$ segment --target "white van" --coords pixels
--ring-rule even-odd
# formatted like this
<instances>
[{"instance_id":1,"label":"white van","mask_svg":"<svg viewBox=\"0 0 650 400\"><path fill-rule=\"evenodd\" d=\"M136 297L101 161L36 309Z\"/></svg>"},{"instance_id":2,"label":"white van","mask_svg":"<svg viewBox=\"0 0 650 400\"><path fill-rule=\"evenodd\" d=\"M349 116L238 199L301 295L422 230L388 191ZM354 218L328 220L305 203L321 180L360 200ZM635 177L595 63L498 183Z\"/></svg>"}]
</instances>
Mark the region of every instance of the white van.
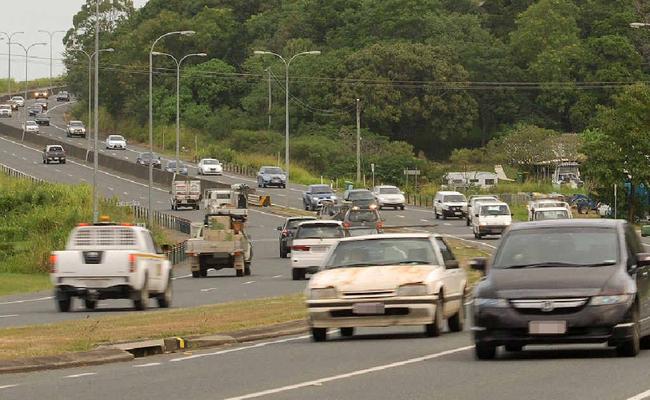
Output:
<instances>
[{"instance_id":1,"label":"white van","mask_svg":"<svg viewBox=\"0 0 650 400\"><path fill-rule=\"evenodd\" d=\"M467 204L467 199L463 194L455 191L440 191L436 193L433 206L436 219L440 218L447 219L448 217L463 218L465 214L464 210Z\"/></svg>"},{"instance_id":2,"label":"white van","mask_svg":"<svg viewBox=\"0 0 650 400\"><path fill-rule=\"evenodd\" d=\"M496 202L494 203L477 203L477 207L473 210L474 214L472 220L472 227L475 238L479 239L486 235L500 235L512 224L512 216L508 204L501 202Z\"/></svg>"},{"instance_id":3,"label":"white van","mask_svg":"<svg viewBox=\"0 0 650 400\"><path fill-rule=\"evenodd\" d=\"M535 210L531 220L535 221L544 220L569 219L572 219L573 217L571 212L565 207L546 207L544 208L539 208Z\"/></svg>"}]
</instances>

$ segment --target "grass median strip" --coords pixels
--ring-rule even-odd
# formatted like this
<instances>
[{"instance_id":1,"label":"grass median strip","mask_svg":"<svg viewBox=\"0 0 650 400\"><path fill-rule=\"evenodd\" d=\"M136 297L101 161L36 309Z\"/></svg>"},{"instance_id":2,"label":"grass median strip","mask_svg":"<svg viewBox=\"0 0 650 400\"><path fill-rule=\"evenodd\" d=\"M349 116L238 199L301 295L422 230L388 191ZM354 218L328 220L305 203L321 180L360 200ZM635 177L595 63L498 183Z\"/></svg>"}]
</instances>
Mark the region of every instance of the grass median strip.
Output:
<instances>
[{"instance_id":1,"label":"grass median strip","mask_svg":"<svg viewBox=\"0 0 650 400\"><path fill-rule=\"evenodd\" d=\"M49 324L0 329L0 360L63 354L71 352L92 350L99 345L113 343L150 339L157 339L174 336L185 336L215 334L251 328L255 328L306 318L306 311L302 294L267 298L182 309L164 310L129 314L124 316L110 316Z\"/></svg>"},{"instance_id":2,"label":"grass median strip","mask_svg":"<svg viewBox=\"0 0 650 400\"><path fill-rule=\"evenodd\" d=\"M474 258L481 257L489 258L492 254L490 252L475 245L471 245L461 240L447 238L446 240L450 247L451 247L454 254L461 264L461 267L465 269L468 275L468 279L471 287L475 286L482 276L482 274L478 271L471 270L469 267L469 261Z\"/></svg>"},{"instance_id":3,"label":"grass median strip","mask_svg":"<svg viewBox=\"0 0 650 400\"><path fill-rule=\"evenodd\" d=\"M0 296L4 296L13 294L31 292L36 292L51 289L52 287L49 276L45 274L27 274L5 273L0 273Z\"/></svg>"}]
</instances>

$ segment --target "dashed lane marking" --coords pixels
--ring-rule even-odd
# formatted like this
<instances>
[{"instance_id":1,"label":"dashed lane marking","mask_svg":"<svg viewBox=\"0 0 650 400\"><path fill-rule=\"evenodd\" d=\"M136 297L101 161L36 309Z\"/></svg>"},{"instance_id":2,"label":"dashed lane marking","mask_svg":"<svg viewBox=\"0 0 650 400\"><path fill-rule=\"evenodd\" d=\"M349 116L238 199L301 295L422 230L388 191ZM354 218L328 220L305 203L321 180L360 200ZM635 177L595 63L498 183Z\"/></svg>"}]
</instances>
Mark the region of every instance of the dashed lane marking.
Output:
<instances>
[{"instance_id":1,"label":"dashed lane marking","mask_svg":"<svg viewBox=\"0 0 650 400\"><path fill-rule=\"evenodd\" d=\"M213 287L211 288L200 289L201 292L208 292L213 291L218 289Z\"/></svg>"},{"instance_id":2,"label":"dashed lane marking","mask_svg":"<svg viewBox=\"0 0 650 400\"><path fill-rule=\"evenodd\" d=\"M143 364L137 365L133 365L134 368L143 368L147 367L158 366L162 364L158 362L154 362L152 363Z\"/></svg>"},{"instance_id":3,"label":"dashed lane marking","mask_svg":"<svg viewBox=\"0 0 650 400\"><path fill-rule=\"evenodd\" d=\"M20 315L16 314L10 314L8 315L0 315L0 318L6 318L17 317Z\"/></svg>"},{"instance_id":4,"label":"dashed lane marking","mask_svg":"<svg viewBox=\"0 0 650 400\"><path fill-rule=\"evenodd\" d=\"M5 302L0 303L0 305L4 305L19 304L23 303L41 301L50 300L54 298L53 296L48 296L46 297L38 298L34 299L30 299L20 300Z\"/></svg>"},{"instance_id":5,"label":"dashed lane marking","mask_svg":"<svg viewBox=\"0 0 650 400\"><path fill-rule=\"evenodd\" d=\"M244 282L243 285L246 285L251 284L257 282L255 281L246 281L248 282Z\"/></svg>"},{"instance_id":6,"label":"dashed lane marking","mask_svg":"<svg viewBox=\"0 0 650 400\"><path fill-rule=\"evenodd\" d=\"M6 385L0 386L0 390L3 389L7 389L19 386L18 384L8 384L10 385Z\"/></svg>"},{"instance_id":7,"label":"dashed lane marking","mask_svg":"<svg viewBox=\"0 0 650 400\"><path fill-rule=\"evenodd\" d=\"M192 274L186 274L188 275L184 275L177 277L173 277L172 280L183 279L187 278L192 277Z\"/></svg>"},{"instance_id":8,"label":"dashed lane marking","mask_svg":"<svg viewBox=\"0 0 650 400\"><path fill-rule=\"evenodd\" d=\"M83 377L96 375L98 373L92 372L88 372L90 373L85 373L70 375L63 377L66 378L78 378Z\"/></svg>"}]
</instances>

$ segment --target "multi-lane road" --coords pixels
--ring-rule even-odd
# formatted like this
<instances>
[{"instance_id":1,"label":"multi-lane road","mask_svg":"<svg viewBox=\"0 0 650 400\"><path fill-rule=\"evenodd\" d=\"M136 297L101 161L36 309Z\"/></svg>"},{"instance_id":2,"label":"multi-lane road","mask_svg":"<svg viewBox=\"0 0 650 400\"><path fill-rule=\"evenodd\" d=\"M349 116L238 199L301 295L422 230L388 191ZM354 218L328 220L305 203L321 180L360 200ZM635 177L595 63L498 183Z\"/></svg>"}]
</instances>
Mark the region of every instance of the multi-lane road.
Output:
<instances>
[{"instance_id":1,"label":"multi-lane road","mask_svg":"<svg viewBox=\"0 0 650 400\"><path fill-rule=\"evenodd\" d=\"M639 400L650 396L647 365L650 360L650 352L643 352L635 359L616 358L613 351L602 347L534 347L520 354L500 354L498 361L474 362L469 332L447 333L438 338L424 338L420 328L389 328L385 329L360 329L353 339L342 339L334 332L326 343L312 343L307 336L295 336L233 347L182 354L163 355L110 365L0 376L0 399L87 399L94 398L145 399L303 399L307 398L328 399L606 399ZM174 306L180 307L297 292L304 288L304 282L291 282L288 261L278 258L276 227L282 218L252 209L249 229L256 243L252 277L236 278L229 272L214 274L208 279L191 279L186 268L176 270ZM82 318L130 310L130 302L107 301L99 311L88 314L82 310L67 314L56 314L50 292L0 298L0 327L55 321L64 318ZM64 165L43 165L40 161L40 149L2 137L0 125L0 162L48 181L71 183L91 183L93 171L84 162L73 160ZM98 178L101 194L146 204L147 190L145 183L110 171L101 171ZM430 211L412 208L404 211L383 212L389 225L429 224L434 222ZM154 208L199 221L202 211L173 212L168 209L168 188L155 188ZM436 231L469 240L473 237L463 221L440 221ZM288 190L267 190L275 198L285 197L291 206L300 206L300 185L290 185ZM43 134L63 138L62 106L51 111L54 126L42 128ZM230 183L250 179L229 175L217 179ZM135 151L108 153L135 160ZM488 239L481 243L494 246L498 241ZM84 140L70 139L78 144Z\"/></svg>"}]
</instances>

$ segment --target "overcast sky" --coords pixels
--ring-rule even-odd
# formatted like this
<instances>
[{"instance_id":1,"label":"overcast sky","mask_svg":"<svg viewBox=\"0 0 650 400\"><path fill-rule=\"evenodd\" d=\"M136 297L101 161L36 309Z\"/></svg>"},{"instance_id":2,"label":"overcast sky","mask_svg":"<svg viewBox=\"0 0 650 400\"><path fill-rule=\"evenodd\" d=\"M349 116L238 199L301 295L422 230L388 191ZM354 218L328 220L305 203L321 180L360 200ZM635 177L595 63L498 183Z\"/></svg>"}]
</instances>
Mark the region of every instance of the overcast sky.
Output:
<instances>
[{"instance_id":1,"label":"overcast sky","mask_svg":"<svg viewBox=\"0 0 650 400\"><path fill-rule=\"evenodd\" d=\"M26 33L13 36L12 41L18 42L26 46L38 42L47 42L48 46L36 46L30 50L30 56L43 57L43 59L31 59L28 68L28 78L49 77L49 35L38 32L39 30L56 31L61 30L66 31L72 27L73 16L79 11L86 0L1 0L2 4L2 11L0 15L0 31L8 33L22 31ZM25 79L25 73L24 52L20 47L12 45L11 70L12 77L19 82ZM63 34L59 33L54 35L53 42L53 76L59 75L65 71L60 59L64 48L62 42ZM4 78L8 77L8 48L6 38L0 34L4 38L0 43L0 77ZM149 0L134 0L134 5L139 8Z\"/></svg>"}]
</instances>

